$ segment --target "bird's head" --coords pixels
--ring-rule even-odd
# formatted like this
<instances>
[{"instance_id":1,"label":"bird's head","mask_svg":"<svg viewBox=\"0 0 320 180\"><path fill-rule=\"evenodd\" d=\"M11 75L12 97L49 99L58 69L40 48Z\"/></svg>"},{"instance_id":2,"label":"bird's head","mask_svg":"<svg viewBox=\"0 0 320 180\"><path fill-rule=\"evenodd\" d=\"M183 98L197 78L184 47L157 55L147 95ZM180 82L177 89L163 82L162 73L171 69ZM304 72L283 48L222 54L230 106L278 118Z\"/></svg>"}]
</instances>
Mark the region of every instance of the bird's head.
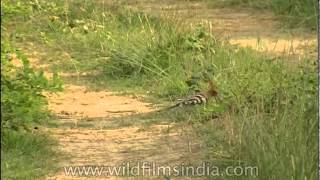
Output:
<instances>
[{"instance_id":1,"label":"bird's head","mask_svg":"<svg viewBox=\"0 0 320 180\"><path fill-rule=\"evenodd\" d=\"M208 82L209 86L209 90L207 92L208 95L211 96L215 97L218 96L218 91L216 87L210 79Z\"/></svg>"}]
</instances>

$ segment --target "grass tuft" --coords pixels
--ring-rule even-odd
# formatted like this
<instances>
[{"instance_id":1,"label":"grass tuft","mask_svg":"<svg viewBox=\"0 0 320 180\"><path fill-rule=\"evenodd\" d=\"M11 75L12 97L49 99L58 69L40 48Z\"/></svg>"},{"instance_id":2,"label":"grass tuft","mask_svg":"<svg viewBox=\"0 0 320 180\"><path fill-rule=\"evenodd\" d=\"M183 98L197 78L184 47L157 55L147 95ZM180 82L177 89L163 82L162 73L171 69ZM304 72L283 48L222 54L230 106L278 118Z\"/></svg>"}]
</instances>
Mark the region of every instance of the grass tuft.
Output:
<instances>
[{"instance_id":1,"label":"grass tuft","mask_svg":"<svg viewBox=\"0 0 320 180\"><path fill-rule=\"evenodd\" d=\"M38 179L56 170L56 166L57 160L51 157L57 157L56 152L52 148L56 143L54 140L48 137L44 134L33 134L26 132L6 131L8 132L3 133L1 141L2 148L1 149L1 178L6 179Z\"/></svg>"}]
</instances>

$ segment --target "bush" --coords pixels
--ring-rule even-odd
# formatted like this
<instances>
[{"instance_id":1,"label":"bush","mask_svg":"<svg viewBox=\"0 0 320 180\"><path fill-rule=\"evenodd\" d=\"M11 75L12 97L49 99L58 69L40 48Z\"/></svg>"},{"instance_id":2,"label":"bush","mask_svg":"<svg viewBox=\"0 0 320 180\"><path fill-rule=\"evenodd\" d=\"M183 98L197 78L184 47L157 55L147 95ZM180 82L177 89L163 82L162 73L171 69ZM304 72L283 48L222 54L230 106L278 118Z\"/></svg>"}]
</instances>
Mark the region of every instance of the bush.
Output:
<instances>
[{"instance_id":1,"label":"bush","mask_svg":"<svg viewBox=\"0 0 320 180\"><path fill-rule=\"evenodd\" d=\"M48 81L44 76L43 72L36 72L31 68L27 59L22 53L16 51L10 47L7 41L3 40L1 43L1 109L1 129L13 129L17 130L29 123L34 122L41 122L46 116L46 98L41 94L45 91L55 91L61 89L61 84L56 74L53 77L53 81ZM23 66L19 67L14 66L12 62L11 56L13 53L17 53L17 60L22 62Z\"/></svg>"}]
</instances>

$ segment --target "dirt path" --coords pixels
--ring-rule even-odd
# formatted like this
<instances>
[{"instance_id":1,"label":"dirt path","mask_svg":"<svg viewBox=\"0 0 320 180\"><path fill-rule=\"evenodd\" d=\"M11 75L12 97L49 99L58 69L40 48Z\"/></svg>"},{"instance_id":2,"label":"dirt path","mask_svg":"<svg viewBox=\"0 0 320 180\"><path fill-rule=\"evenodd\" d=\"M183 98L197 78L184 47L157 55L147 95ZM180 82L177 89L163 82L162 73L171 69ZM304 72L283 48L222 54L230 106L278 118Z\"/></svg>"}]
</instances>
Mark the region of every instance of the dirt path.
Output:
<instances>
[{"instance_id":1,"label":"dirt path","mask_svg":"<svg viewBox=\"0 0 320 180\"><path fill-rule=\"evenodd\" d=\"M316 54L317 36L316 32L312 33L308 33L297 30L294 32L284 28L271 12L261 10L255 11L251 9L241 8L225 8L210 6L204 2L198 1L161 0L135 0L124 3L133 8L147 12L147 13L159 16L172 16L177 17L184 21L194 24L204 23L209 24L213 33L222 39L228 40L231 44L235 44L246 47L250 47L256 50L268 53L273 53L280 54L284 53L296 55L310 54L316 58Z\"/></svg>"},{"instance_id":2,"label":"dirt path","mask_svg":"<svg viewBox=\"0 0 320 180\"><path fill-rule=\"evenodd\" d=\"M175 123L165 122L158 118L152 120L152 116L148 117L148 113L152 113L154 110L150 104L142 102L133 97L125 96L120 96L113 92L103 91L94 92L89 90L83 86L78 86L67 84L65 91L57 95L49 95L49 108L60 118L55 121L55 126L46 129L51 135L58 139L59 143L59 148L66 156L59 166L61 170L57 174L47 177L47 179L100 179L98 178L118 179L114 176L110 177L105 174L99 177L79 177L67 176L64 171L64 167L71 166L82 166L86 165L97 166L111 166L128 162L154 162L160 165L171 165L181 162L191 162L195 160L201 160L203 157L201 150L201 145L189 127L175 127ZM163 179L162 176L157 178Z\"/></svg>"}]
</instances>

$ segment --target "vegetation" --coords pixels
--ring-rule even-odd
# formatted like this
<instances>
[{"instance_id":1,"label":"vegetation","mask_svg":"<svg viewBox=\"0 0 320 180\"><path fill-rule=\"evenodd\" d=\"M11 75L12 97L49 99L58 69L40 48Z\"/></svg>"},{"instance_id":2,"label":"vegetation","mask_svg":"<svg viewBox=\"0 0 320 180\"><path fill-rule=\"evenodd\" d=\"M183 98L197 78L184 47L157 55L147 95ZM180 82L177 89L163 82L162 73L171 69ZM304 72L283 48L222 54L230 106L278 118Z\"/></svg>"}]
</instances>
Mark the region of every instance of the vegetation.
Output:
<instances>
[{"instance_id":1,"label":"vegetation","mask_svg":"<svg viewBox=\"0 0 320 180\"><path fill-rule=\"evenodd\" d=\"M306 58L295 66L288 65L283 57L270 58L248 48L240 48L218 40L212 35L205 31L204 24L193 30L183 23L171 18L157 18L126 8L102 4L89 1L67 1L63 3L59 1L21 1L15 3L4 1L4 9L11 21L5 21L5 26L11 31L6 31L7 37L17 46L22 47L26 41L35 42L37 50L45 49L46 55L42 58L53 64L53 68L58 68L62 71L90 72L95 71L91 76L92 82L108 84L109 79L120 83L126 81L132 89L139 85L142 89L152 92L151 96L160 97L163 101L189 94L191 90L184 82L191 77L199 77L199 88L205 88L203 81L209 78L214 80L220 93L221 102L212 101L207 107L200 107L186 117L186 113L180 113L174 121L190 121L207 142L210 158L220 159L223 164L243 164L259 166L259 179L313 179L317 177L317 164L318 160L317 141L317 78L315 61ZM21 16L15 11L20 5L26 12Z\"/></svg>"},{"instance_id":2,"label":"vegetation","mask_svg":"<svg viewBox=\"0 0 320 180\"><path fill-rule=\"evenodd\" d=\"M36 134L31 132L32 126L45 122L48 118L49 113L46 108L47 101L42 94L45 91L55 91L61 89L61 83L55 74L52 81L48 81L44 76L43 72L39 72L31 68L28 60L23 53L12 47L8 39L4 34L6 31L6 26L1 26L1 103L1 156L3 160L1 163L2 178L7 179L35 179L46 174L53 166L53 160L48 158L56 153L50 149L54 141L44 135L39 136L40 132ZM6 3L3 7L14 15L22 15L25 11L24 6L12 6ZM5 24L9 20L7 16L1 21Z\"/></svg>"},{"instance_id":3,"label":"vegetation","mask_svg":"<svg viewBox=\"0 0 320 180\"><path fill-rule=\"evenodd\" d=\"M12 129L17 130L22 127L25 127L26 124L34 122L39 122L40 119L44 119L46 117L45 110L46 100L41 93L46 90L51 91L58 90L60 87L57 76L55 75L52 82L50 82L44 77L43 72L37 72L33 70L30 66L28 61L24 55L17 51L12 50L8 43L3 39L1 46L1 94L2 98L1 101L2 109L1 119L2 117L1 126L2 129ZM13 57L11 53L17 53L17 61L22 61L23 67L16 67L11 61Z\"/></svg>"},{"instance_id":4,"label":"vegetation","mask_svg":"<svg viewBox=\"0 0 320 180\"><path fill-rule=\"evenodd\" d=\"M267 0L263 1L259 0L232 0L228 1L212 0L206 0L208 3L216 5L222 5L241 6L250 7L256 9L269 9L273 11L276 15L281 17L285 23L291 27L299 28L302 27L306 27L307 29L316 30L317 28L318 6L318 2L315 0L302 0L304 1L298 0Z\"/></svg>"},{"instance_id":5,"label":"vegetation","mask_svg":"<svg viewBox=\"0 0 320 180\"><path fill-rule=\"evenodd\" d=\"M41 176L46 175L48 171L54 167L53 160L48 158L55 154L50 147L56 142L44 135L34 134L31 131L31 126L37 124L42 123L47 119L49 114L46 109L46 100L41 93L46 90L57 90L61 87L56 76L54 77L54 81L50 82L43 76L43 73L38 73L31 68L27 59L19 52L13 50L6 41L2 39L1 46L1 132L1 155L2 159L1 164L1 174L4 179L34 179ZM18 60L22 61L23 66L20 68L13 65L10 54L16 52Z\"/></svg>"}]
</instances>

